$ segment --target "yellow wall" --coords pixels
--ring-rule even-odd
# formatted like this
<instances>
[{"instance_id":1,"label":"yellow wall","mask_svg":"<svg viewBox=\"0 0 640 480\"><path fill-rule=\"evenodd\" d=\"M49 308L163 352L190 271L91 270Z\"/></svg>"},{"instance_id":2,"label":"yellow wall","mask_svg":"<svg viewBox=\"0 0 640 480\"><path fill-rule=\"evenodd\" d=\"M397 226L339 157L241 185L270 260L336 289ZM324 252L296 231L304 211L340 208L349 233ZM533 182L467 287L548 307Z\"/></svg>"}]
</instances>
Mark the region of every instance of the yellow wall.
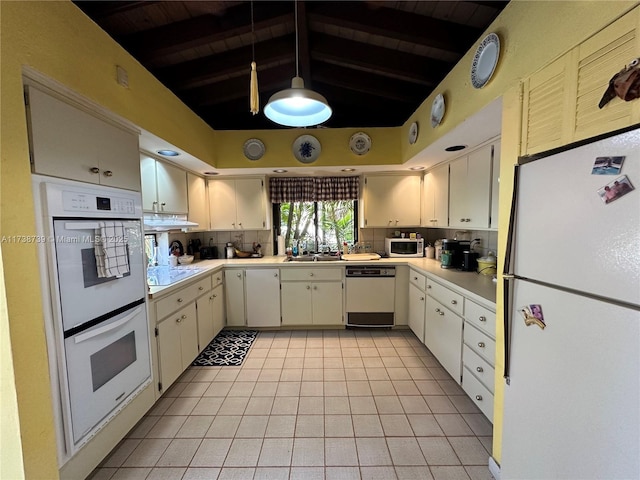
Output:
<instances>
[{"instance_id":1,"label":"yellow wall","mask_svg":"<svg viewBox=\"0 0 640 480\"><path fill-rule=\"evenodd\" d=\"M249 166L241 151L244 140L259 135L255 132L214 132L69 2L0 2L0 57L2 62L0 100L0 236L35 234L34 211L32 202L25 111L22 99L22 66L27 65L210 164L230 167ZM512 125L519 117L517 82L594 33L637 3L628 1L532 2L515 0L511 2L489 30L498 32L502 41L501 59L492 81L479 91L469 85L470 52L435 91L445 95L448 111L438 129L430 128L429 113L433 97L429 97L401 129L371 129L374 149L364 157L355 158L344 145L355 129L309 131L321 140L324 152L331 152L313 165L356 164L356 160L372 163L396 163L406 160L486 105L506 92L504 124L499 247L503 246L510 194L508 179L517 155L518 130ZM38 282L39 277L34 245L20 243L3 243L2 253L17 398L26 478L56 478L57 470L44 332ZM290 152L291 143L300 130L260 132L267 147L265 161L274 162L275 156ZM500 457L501 392L498 388L496 406L495 456ZM124 89L115 82L115 65L122 65L129 73L130 89ZM421 127L418 142L411 147L406 140L409 123L418 119ZM12 395L3 385L1 401ZM498 319L503 306L498 300ZM7 334L2 323L0 334ZM1 452L4 463L6 451Z\"/></svg>"}]
</instances>

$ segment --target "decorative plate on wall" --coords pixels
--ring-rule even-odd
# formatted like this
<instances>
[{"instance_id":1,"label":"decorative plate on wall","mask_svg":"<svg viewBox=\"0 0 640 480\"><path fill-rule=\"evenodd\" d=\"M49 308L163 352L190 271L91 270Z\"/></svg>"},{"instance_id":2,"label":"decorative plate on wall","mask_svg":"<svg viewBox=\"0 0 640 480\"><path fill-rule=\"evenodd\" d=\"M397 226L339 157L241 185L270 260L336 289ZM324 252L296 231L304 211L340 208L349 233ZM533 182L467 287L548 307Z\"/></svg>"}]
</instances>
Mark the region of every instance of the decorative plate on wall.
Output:
<instances>
[{"instance_id":1,"label":"decorative plate on wall","mask_svg":"<svg viewBox=\"0 0 640 480\"><path fill-rule=\"evenodd\" d=\"M349 145L352 152L357 155L364 155L370 150L371 146L371 139L366 133L362 132L355 133L350 139Z\"/></svg>"},{"instance_id":2,"label":"decorative plate on wall","mask_svg":"<svg viewBox=\"0 0 640 480\"><path fill-rule=\"evenodd\" d=\"M258 160L264 155L265 151L265 147L262 141L255 138L251 138L244 143L243 148L244 155L250 160Z\"/></svg>"},{"instance_id":3,"label":"decorative plate on wall","mask_svg":"<svg viewBox=\"0 0 640 480\"><path fill-rule=\"evenodd\" d=\"M471 73L471 79L472 85L476 88L481 88L486 85L492 76L496 67L499 58L500 44L499 37L494 33L490 33L483 39L477 49L472 62Z\"/></svg>"},{"instance_id":4,"label":"decorative plate on wall","mask_svg":"<svg viewBox=\"0 0 640 480\"><path fill-rule=\"evenodd\" d=\"M431 124L433 128L437 127L441 122L445 112L445 103L444 98L442 94L438 94L434 100L431 110Z\"/></svg>"},{"instance_id":5,"label":"decorative plate on wall","mask_svg":"<svg viewBox=\"0 0 640 480\"><path fill-rule=\"evenodd\" d=\"M313 135L302 135L294 140L292 147L293 153L296 159L302 163L312 163L318 158L321 152L321 146L319 141Z\"/></svg>"},{"instance_id":6,"label":"decorative plate on wall","mask_svg":"<svg viewBox=\"0 0 640 480\"><path fill-rule=\"evenodd\" d=\"M410 126L409 130L408 137L409 144L415 144L417 140L419 131L418 124L417 122L413 122Z\"/></svg>"}]
</instances>

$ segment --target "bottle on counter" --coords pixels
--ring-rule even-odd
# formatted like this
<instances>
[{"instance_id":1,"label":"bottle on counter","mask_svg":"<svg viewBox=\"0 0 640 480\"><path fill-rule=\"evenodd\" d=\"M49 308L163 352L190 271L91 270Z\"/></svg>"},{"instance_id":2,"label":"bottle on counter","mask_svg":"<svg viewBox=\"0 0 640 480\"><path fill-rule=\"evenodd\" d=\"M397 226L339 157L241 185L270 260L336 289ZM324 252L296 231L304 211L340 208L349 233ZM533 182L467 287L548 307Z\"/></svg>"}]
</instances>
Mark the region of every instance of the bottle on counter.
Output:
<instances>
[{"instance_id":1,"label":"bottle on counter","mask_svg":"<svg viewBox=\"0 0 640 480\"><path fill-rule=\"evenodd\" d=\"M342 250L342 254L345 255L347 255L349 251L347 242L343 242Z\"/></svg>"}]
</instances>

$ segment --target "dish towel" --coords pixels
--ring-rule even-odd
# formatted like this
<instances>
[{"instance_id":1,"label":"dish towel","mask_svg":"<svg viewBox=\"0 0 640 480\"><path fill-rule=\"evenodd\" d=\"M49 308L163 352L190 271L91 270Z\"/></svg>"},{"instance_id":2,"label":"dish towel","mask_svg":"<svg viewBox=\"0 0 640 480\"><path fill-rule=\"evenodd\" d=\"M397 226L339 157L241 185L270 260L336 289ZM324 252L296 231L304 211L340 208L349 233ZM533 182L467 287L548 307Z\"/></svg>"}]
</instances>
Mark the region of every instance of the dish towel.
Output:
<instances>
[{"instance_id":1,"label":"dish towel","mask_svg":"<svg viewBox=\"0 0 640 480\"><path fill-rule=\"evenodd\" d=\"M96 231L95 240L95 253L98 278L121 277L130 272L124 226L121 221L105 221L98 223L99 227Z\"/></svg>"}]
</instances>

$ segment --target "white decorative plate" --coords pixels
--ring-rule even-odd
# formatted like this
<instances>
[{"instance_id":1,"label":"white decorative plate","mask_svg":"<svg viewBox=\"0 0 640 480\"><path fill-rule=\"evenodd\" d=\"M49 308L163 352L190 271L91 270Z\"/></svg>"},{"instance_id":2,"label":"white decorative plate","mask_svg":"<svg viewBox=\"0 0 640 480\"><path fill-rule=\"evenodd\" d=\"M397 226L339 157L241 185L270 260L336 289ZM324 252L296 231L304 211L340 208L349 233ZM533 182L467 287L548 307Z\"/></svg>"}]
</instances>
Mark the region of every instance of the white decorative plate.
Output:
<instances>
[{"instance_id":1,"label":"white decorative plate","mask_svg":"<svg viewBox=\"0 0 640 480\"><path fill-rule=\"evenodd\" d=\"M417 122L413 122L410 127L409 130L408 136L409 144L415 144L417 140L418 136L418 131L419 131Z\"/></svg>"},{"instance_id":2,"label":"white decorative plate","mask_svg":"<svg viewBox=\"0 0 640 480\"><path fill-rule=\"evenodd\" d=\"M318 158L321 152L321 146L319 141L312 135L302 135L295 139L292 146L293 154L297 160L303 163L312 163Z\"/></svg>"},{"instance_id":3,"label":"white decorative plate","mask_svg":"<svg viewBox=\"0 0 640 480\"><path fill-rule=\"evenodd\" d=\"M432 105L431 112L431 124L433 128L437 127L441 122L445 112L445 103L444 98L442 94L438 94L434 100Z\"/></svg>"},{"instance_id":4,"label":"white decorative plate","mask_svg":"<svg viewBox=\"0 0 640 480\"><path fill-rule=\"evenodd\" d=\"M494 72L499 58L500 44L499 37L494 33L490 33L483 39L477 49L472 62L471 73L471 79L472 85L476 88L481 88L486 85Z\"/></svg>"},{"instance_id":5,"label":"white decorative plate","mask_svg":"<svg viewBox=\"0 0 640 480\"><path fill-rule=\"evenodd\" d=\"M244 155L250 160L258 160L264 155L265 151L265 147L262 141L255 138L251 138L244 143L243 148Z\"/></svg>"},{"instance_id":6,"label":"white decorative plate","mask_svg":"<svg viewBox=\"0 0 640 480\"><path fill-rule=\"evenodd\" d=\"M370 150L371 146L371 139L366 133L362 132L355 133L350 139L349 145L352 152L357 155L364 155Z\"/></svg>"}]
</instances>

